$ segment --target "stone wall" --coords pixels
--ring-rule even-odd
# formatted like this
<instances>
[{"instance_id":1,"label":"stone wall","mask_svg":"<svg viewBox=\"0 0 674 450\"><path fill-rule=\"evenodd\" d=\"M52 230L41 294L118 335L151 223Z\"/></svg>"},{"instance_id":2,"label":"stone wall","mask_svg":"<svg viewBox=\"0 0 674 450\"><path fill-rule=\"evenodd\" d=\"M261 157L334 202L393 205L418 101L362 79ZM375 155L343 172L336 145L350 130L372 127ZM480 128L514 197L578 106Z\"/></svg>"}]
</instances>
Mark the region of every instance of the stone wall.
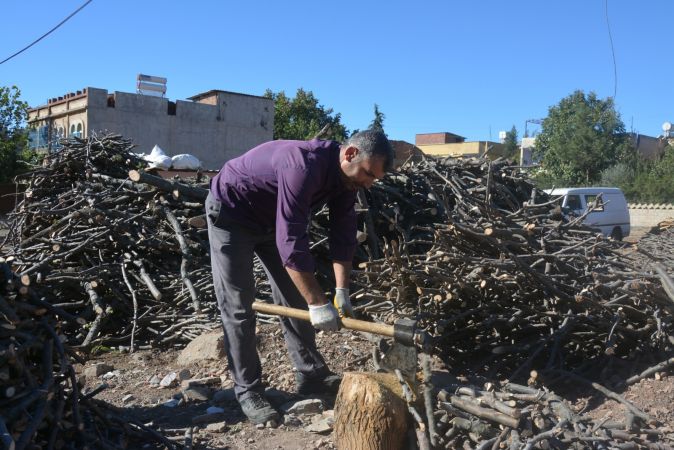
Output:
<instances>
[{"instance_id":1,"label":"stone wall","mask_svg":"<svg viewBox=\"0 0 674 450\"><path fill-rule=\"evenodd\" d=\"M628 207L630 215L630 224L632 228L647 227L651 227L656 225L666 219L670 219L674 218L674 204L670 203L666 204L637 204L629 203Z\"/></svg>"}]
</instances>

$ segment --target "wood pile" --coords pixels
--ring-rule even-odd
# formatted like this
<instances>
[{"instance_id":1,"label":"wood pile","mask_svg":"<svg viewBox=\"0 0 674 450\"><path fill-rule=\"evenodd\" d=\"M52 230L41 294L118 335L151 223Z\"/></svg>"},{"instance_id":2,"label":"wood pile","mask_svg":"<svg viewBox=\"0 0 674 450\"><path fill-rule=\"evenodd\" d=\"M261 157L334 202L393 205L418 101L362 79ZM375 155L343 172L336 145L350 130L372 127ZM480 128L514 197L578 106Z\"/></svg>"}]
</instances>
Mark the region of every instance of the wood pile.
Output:
<instances>
[{"instance_id":1,"label":"wood pile","mask_svg":"<svg viewBox=\"0 0 674 450\"><path fill-rule=\"evenodd\" d=\"M637 251L646 257L644 264L651 263L659 263L666 267L670 274L674 274L674 220L662 222L639 240L635 245Z\"/></svg>"},{"instance_id":2,"label":"wood pile","mask_svg":"<svg viewBox=\"0 0 674 450\"><path fill-rule=\"evenodd\" d=\"M668 290L669 275L646 269L624 251L625 245L601 236L598 231L582 225L583 217L566 217L554 199L539 191L517 169L497 160L427 160L404 167L401 173L386 178L360 199L364 230L360 269L356 276L359 288L353 295L357 312L391 324L398 317L413 318L434 338L434 349L452 374L487 381L485 389L462 385L432 386L427 376L425 408L410 403L409 408L415 422L418 448L527 448L672 448L674 434L601 383L618 390L656 372L674 368L673 348L674 344L674 288ZM600 423L573 413L570 405L547 389L552 386L563 388L565 383L586 387L622 403L627 411L625 423ZM635 368L646 368L634 376Z\"/></svg>"},{"instance_id":3,"label":"wood pile","mask_svg":"<svg viewBox=\"0 0 674 450\"><path fill-rule=\"evenodd\" d=\"M621 396L611 392L613 398L626 409L625 420L609 420L576 413L570 404L563 398L546 389L511 383L507 383L500 387L489 385L484 389L467 385L455 385L448 389L441 389L437 396L437 409L433 410L433 425L428 435L429 448L457 449L462 448L527 450L545 448L574 449L671 449L674 444L674 434L670 428L658 427L656 421ZM580 379L581 383L594 384L597 389L606 389L595 383Z\"/></svg>"},{"instance_id":4,"label":"wood pile","mask_svg":"<svg viewBox=\"0 0 674 450\"><path fill-rule=\"evenodd\" d=\"M4 257L18 275L24 287L38 286L48 290L57 308L76 320L64 320L62 331L68 338L68 345L84 347L113 346L131 350L161 346L182 345L213 326L216 308L213 298L206 230L191 225L204 223L204 189L163 179L138 171L144 164L129 150L133 147L129 141L115 135L68 140L59 152L47 156L42 167L20 177L18 181L26 185L25 196L10 216L11 228L5 242Z\"/></svg>"},{"instance_id":5,"label":"wood pile","mask_svg":"<svg viewBox=\"0 0 674 450\"><path fill-rule=\"evenodd\" d=\"M537 190L519 170L500 161L470 160L441 161L428 159L405 167L376 186L363 199L369 207L363 218L367 257L356 276L359 289L353 292L356 312L391 324L398 317L415 318L435 339L435 349L453 372L478 367L490 378L524 382L531 367L546 375L560 369L578 371L593 379L601 368L605 375L628 360L633 361L641 355L671 352L674 344L674 300L667 295L657 274L642 269L620 250L622 245L581 224L584 217L566 219L555 200Z\"/></svg>"},{"instance_id":6,"label":"wood pile","mask_svg":"<svg viewBox=\"0 0 674 450\"><path fill-rule=\"evenodd\" d=\"M49 449L71 448L112 449L124 448L175 449L174 444L146 426L130 420L92 397L105 388L105 384L89 392L82 392L72 364L81 360L62 331L70 324L82 325L84 320L62 309L49 291L39 286L26 286L19 275L13 272L4 260L0 260L0 412L0 441L4 449L44 448Z\"/></svg>"}]
</instances>

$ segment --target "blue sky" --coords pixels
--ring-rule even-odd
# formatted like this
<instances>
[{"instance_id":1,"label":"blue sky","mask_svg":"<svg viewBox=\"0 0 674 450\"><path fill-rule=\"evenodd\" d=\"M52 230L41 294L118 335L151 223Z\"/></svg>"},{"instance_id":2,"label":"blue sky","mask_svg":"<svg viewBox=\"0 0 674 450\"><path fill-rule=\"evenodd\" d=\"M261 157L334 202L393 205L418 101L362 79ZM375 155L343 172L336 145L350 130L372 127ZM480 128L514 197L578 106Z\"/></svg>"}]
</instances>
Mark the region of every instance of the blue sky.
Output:
<instances>
[{"instance_id":1,"label":"blue sky","mask_svg":"<svg viewBox=\"0 0 674 450\"><path fill-rule=\"evenodd\" d=\"M246 2L224 1L95 0L44 40L0 67L0 85L17 85L30 106L46 103L47 99L88 86L133 93L138 72L168 78L168 97L173 100L216 89L260 95L268 88L293 95L298 87L313 91L321 103L340 113L348 129L366 128L373 116L374 102L386 116L384 125L389 137L414 142L415 133L449 131L473 140L498 139L498 132L516 126L522 138L525 120L546 117L548 108L577 89L593 91L603 98L614 95L614 68L605 14L605 0L455 1L255 1ZM617 66L617 106L627 129L657 136L664 121L674 121L674 51L671 28L672 2L664 0L643 1L607 0ZM3 0L0 34L0 61L30 43L81 5L85 0Z\"/></svg>"}]
</instances>

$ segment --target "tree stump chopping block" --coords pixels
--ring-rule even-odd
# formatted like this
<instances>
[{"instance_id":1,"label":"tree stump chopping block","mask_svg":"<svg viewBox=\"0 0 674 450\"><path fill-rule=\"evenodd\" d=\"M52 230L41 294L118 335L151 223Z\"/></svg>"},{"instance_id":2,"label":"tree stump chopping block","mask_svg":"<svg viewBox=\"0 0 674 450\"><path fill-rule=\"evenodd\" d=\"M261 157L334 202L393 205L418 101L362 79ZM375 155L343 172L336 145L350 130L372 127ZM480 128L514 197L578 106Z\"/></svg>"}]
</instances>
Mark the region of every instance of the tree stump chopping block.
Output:
<instances>
[{"instance_id":1,"label":"tree stump chopping block","mask_svg":"<svg viewBox=\"0 0 674 450\"><path fill-rule=\"evenodd\" d=\"M395 375L379 373L365 373L349 372L344 374L335 403L335 420L334 429L335 443L338 449L361 450L395 450L404 448L406 442L408 422L408 412L407 405L403 397L402 389Z\"/></svg>"}]
</instances>

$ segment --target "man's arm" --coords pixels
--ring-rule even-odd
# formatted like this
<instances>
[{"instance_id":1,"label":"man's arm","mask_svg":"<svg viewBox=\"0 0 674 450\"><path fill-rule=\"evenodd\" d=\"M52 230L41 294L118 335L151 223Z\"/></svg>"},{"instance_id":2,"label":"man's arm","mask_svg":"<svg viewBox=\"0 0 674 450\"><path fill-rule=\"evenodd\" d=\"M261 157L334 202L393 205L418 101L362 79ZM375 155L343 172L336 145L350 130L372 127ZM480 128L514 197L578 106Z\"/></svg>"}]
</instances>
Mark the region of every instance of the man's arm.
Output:
<instances>
[{"instance_id":1,"label":"man's arm","mask_svg":"<svg viewBox=\"0 0 674 450\"><path fill-rule=\"evenodd\" d=\"M315 277L312 272L301 272L288 267L285 268L293 282L309 305L318 306L328 303L327 299Z\"/></svg>"},{"instance_id":2,"label":"man's arm","mask_svg":"<svg viewBox=\"0 0 674 450\"><path fill-rule=\"evenodd\" d=\"M335 278L336 288L342 288L349 289L350 283L350 277L352 265L352 261L338 261L334 260L333 263L333 267Z\"/></svg>"}]
</instances>

